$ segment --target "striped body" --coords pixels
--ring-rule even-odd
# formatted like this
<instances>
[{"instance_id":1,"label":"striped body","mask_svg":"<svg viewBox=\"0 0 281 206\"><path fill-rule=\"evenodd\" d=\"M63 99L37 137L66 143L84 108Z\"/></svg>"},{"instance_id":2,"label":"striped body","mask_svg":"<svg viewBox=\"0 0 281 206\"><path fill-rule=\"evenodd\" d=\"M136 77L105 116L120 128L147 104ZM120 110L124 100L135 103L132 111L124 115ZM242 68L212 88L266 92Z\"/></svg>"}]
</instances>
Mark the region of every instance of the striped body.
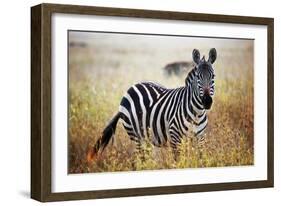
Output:
<instances>
[{"instance_id":1,"label":"striped body","mask_svg":"<svg viewBox=\"0 0 281 206\"><path fill-rule=\"evenodd\" d=\"M167 89L157 84L150 82L145 82L134 85L129 89L122 99L120 104L119 111L123 120L123 125L131 139L132 139L138 142L147 136L151 136L154 145L158 146L165 145L169 141L175 148L177 144L181 142L182 137L186 136L189 131L197 135L202 134L207 124L207 120L206 111L204 110L200 101L196 96L192 88L194 77L194 71L191 71L187 78L189 82L186 86L174 89Z\"/></svg>"}]
</instances>

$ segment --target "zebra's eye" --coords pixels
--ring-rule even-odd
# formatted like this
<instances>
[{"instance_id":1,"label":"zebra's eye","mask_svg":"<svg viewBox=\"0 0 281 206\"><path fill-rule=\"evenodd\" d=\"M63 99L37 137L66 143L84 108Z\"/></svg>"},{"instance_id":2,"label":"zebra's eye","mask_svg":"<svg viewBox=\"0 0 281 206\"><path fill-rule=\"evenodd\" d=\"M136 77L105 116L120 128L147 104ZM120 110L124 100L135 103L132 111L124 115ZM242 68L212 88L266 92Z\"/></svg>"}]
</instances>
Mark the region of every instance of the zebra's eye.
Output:
<instances>
[{"instance_id":1,"label":"zebra's eye","mask_svg":"<svg viewBox=\"0 0 281 206\"><path fill-rule=\"evenodd\" d=\"M212 78L214 79L215 78L215 74L212 74Z\"/></svg>"}]
</instances>

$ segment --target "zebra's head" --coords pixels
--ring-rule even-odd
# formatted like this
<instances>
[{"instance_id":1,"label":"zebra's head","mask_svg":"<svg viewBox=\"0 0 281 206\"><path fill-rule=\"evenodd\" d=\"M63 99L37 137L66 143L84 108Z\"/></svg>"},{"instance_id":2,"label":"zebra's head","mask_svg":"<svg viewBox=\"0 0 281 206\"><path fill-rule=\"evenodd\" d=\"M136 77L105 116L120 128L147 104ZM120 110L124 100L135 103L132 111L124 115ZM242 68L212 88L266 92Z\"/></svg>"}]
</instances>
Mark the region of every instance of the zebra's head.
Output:
<instances>
[{"instance_id":1,"label":"zebra's head","mask_svg":"<svg viewBox=\"0 0 281 206\"><path fill-rule=\"evenodd\" d=\"M192 54L194 63L195 63L195 79L198 81L195 84L196 93L199 97L204 108L205 109L210 109L213 101L214 89L214 80L215 76L214 71L212 64L215 62L217 55L216 49L212 48L209 52L209 57L207 61L206 62L205 57L204 55L201 59L199 50L195 49L194 49Z\"/></svg>"}]
</instances>

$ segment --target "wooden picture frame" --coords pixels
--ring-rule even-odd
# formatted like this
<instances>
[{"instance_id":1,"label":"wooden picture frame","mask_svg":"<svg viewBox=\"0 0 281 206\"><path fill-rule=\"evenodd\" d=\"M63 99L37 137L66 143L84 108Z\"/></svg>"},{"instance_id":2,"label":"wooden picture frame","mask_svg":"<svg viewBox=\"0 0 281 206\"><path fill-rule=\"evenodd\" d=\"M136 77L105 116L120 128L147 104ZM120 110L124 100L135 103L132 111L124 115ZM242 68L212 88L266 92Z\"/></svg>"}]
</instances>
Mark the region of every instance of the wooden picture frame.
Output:
<instances>
[{"instance_id":1,"label":"wooden picture frame","mask_svg":"<svg viewBox=\"0 0 281 206\"><path fill-rule=\"evenodd\" d=\"M76 200L98 198L121 197L131 196L150 195L211 191L243 189L273 187L274 181L274 92L274 72L273 68L274 56L274 21L272 18L250 17L222 15L192 13L161 11L127 9L83 6L50 4L41 4L31 8L31 198L44 202L53 201ZM52 98L51 67L52 53L51 55L52 41L52 37L51 33L52 27L51 18L54 13L72 14L81 15L90 15L120 17L170 20L177 20L197 22L209 22L252 25L262 25L267 27L267 96L267 179L265 180L234 182L207 184L181 185L173 185L167 186L104 190L69 192L62 192L56 193L52 192L52 165L51 150L52 120L51 106Z\"/></svg>"}]
</instances>

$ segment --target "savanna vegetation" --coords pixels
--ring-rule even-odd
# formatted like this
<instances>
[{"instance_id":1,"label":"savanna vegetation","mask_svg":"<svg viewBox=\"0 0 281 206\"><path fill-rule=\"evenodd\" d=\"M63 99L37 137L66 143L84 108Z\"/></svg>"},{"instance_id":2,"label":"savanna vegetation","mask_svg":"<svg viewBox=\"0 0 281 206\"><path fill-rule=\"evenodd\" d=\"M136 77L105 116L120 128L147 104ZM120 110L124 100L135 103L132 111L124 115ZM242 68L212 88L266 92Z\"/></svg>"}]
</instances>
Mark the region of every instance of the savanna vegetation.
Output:
<instances>
[{"instance_id":1,"label":"savanna vegetation","mask_svg":"<svg viewBox=\"0 0 281 206\"><path fill-rule=\"evenodd\" d=\"M183 39L158 39L131 35L127 36L118 35L113 38L109 35L101 34L94 34L82 35L78 33L70 34L70 41L84 42L83 46L69 46L69 123L68 168L70 173L145 170L179 168L212 167L252 165L254 161L253 116L253 42L244 40L208 39L195 39L189 40ZM208 113L209 122L206 132L205 144L199 148L192 135L185 138L179 149L180 154L176 162L169 146L161 148L154 147L148 139L144 145L144 155L134 151L135 145L129 138L121 123L119 121L113 140L99 157L92 162L87 162L87 152L100 136L105 126L117 111L122 96L131 85L138 82L148 80L157 82L169 88L178 87L184 85L185 75L168 77L163 74L163 66L174 61L191 60L191 51L196 47L206 55L211 47L216 47L219 57L214 65L216 74L215 81L215 96L212 108Z\"/></svg>"}]
</instances>

